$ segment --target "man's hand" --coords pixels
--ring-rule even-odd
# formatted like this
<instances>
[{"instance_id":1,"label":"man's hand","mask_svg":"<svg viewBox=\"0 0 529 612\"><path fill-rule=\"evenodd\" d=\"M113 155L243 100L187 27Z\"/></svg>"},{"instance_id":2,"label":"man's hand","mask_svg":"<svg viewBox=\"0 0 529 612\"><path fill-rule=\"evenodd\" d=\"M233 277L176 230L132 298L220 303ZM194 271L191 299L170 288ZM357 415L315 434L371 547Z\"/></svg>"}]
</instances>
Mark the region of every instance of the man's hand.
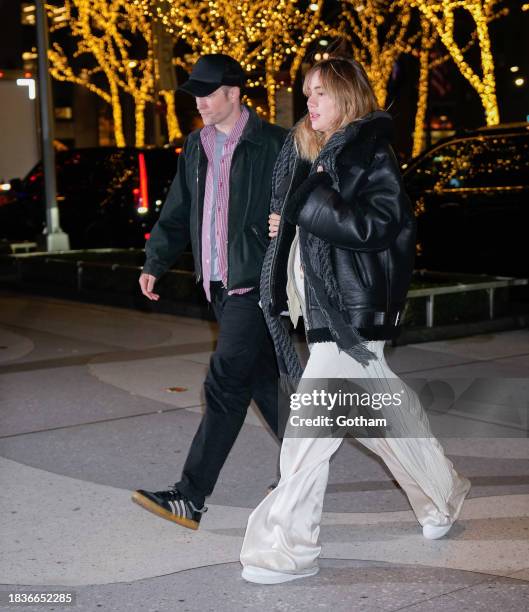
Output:
<instances>
[{"instance_id":1,"label":"man's hand","mask_svg":"<svg viewBox=\"0 0 529 612\"><path fill-rule=\"evenodd\" d=\"M146 273L142 273L139 278L139 282L142 293L149 299L154 301L158 301L160 296L153 292L154 285L157 280L155 276Z\"/></svg>"},{"instance_id":2,"label":"man's hand","mask_svg":"<svg viewBox=\"0 0 529 612\"><path fill-rule=\"evenodd\" d=\"M279 227L280 217L281 216L276 213L271 213L269 217L269 234L270 238L273 238L277 236Z\"/></svg>"}]
</instances>

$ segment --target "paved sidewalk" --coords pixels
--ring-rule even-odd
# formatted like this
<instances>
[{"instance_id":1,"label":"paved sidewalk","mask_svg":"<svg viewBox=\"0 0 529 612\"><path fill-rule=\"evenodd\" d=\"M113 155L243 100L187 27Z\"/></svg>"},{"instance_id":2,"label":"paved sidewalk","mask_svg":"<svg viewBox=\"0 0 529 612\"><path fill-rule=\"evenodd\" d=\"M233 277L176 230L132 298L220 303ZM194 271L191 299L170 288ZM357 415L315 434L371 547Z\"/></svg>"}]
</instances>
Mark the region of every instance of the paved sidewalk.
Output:
<instances>
[{"instance_id":1,"label":"paved sidewalk","mask_svg":"<svg viewBox=\"0 0 529 612\"><path fill-rule=\"evenodd\" d=\"M456 469L471 479L473 486L460 518L447 539L425 541L405 497L381 462L356 442L346 441L333 459L320 539L323 545L320 574L314 578L271 587L247 584L241 579L238 558L247 518L277 474L278 446L252 410L228 460L198 532L192 532L158 518L130 502L130 491L136 488L161 489L177 480L202 409L202 385L216 333L215 325L197 320L6 293L0 295L0 476L2 481L0 575L1 610L64 609L59 606L8 606L7 592L68 590L76 594L75 610L188 611L289 610L398 611L525 610L529 608L529 444L527 438L447 438L442 442ZM529 329L385 349L394 371L411 376L529 378Z\"/></svg>"}]
</instances>

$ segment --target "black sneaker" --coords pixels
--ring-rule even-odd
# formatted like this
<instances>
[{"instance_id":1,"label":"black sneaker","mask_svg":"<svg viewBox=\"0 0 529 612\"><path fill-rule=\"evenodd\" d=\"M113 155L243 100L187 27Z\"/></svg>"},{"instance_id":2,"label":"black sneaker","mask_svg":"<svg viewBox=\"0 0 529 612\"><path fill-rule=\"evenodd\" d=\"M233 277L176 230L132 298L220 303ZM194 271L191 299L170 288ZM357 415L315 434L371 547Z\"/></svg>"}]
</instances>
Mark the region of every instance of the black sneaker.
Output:
<instances>
[{"instance_id":1,"label":"black sneaker","mask_svg":"<svg viewBox=\"0 0 529 612\"><path fill-rule=\"evenodd\" d=\"M143 490L137 490L132 495L132 501L146 509L161 517L179 524L190 529L197 530L203 513L207 512L207 506L197 509L193 503L179 492L173 485L169 490L165 491L151 492Z\"/></svg>"}]
</instances>

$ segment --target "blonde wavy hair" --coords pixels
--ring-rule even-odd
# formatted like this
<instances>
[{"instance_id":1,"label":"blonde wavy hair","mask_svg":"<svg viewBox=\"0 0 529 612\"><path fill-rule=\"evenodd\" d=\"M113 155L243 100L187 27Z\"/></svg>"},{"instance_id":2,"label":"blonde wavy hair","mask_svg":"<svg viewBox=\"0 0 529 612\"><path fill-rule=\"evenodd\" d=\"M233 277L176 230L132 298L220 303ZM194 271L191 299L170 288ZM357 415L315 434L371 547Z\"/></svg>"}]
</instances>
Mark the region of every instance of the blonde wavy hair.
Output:
<instances>
[{"instance_id":1,"label":"blonde wavy hair","mask_svg":"<svg viewBox=\"0 0 529 612\"><path fill-rule=\"evenodd\" d=\"M331 57L315 63L306 73L303 85L303 92L308 98L310 94L309 85L311 77L318 71L323 89L332 97L337 105L339 118L331 130L331 134L343 128L352 122L374 111L379 109L374 92L364 68L353 59L344 57ZM314 161L330 134L324 134L313 129L308 112L296 125L294 129L294 137L300 156L310 161Z\"/></svg>"}]
</instances>

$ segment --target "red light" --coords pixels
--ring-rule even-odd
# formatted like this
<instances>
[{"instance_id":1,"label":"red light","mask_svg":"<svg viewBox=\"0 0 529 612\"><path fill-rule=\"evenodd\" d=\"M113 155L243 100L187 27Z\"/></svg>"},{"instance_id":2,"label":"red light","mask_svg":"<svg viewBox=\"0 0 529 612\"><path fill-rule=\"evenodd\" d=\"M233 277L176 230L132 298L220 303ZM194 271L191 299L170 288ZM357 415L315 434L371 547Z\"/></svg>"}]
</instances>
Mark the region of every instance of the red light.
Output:
<instances>
[{"instance_id":1,"label":"red light","mask_svg":"<svg viewBox=\"0 0 529 612\"><path fill-rule=\"evenodd\" d=\"M177 147L176 149L175 147L175 152L179 154L181 153L182 149L181 147Z\"/></svg>"},{"instance_id":2,"label":"red light","mask_svg":"<svg viewBox=\"0 0 529 612\"><path fill-rule=\"evenodd\" d=\"M30 78L32 77L32 73L30 72L26 72L25 74L24 72L24 77L26 78Z\"/></svg>"},{"instance_id":3,"label":"red light","mask_svg":"<svg viewBox=\"0 0 529 612\"><path fill-rule=\"evenodd\" d=\"M140 192L139 188L134 188L133 190L133 194L136 196L140 194Z\"/></svg>"},{"instance_id":4,"label":"red light","mask_svg":"<svg viewBox=\"0 0 529 612\"><path fill-rule=\"evenodd\" d=\"M5 75L6 74L2 71L0 71L0 78L3 78Z\"/></svg>"},{"instance_id":5,"label":"red light","mask_svg":"<svg viewBox=\"0 0 529 612\"><path fill-rule=\"evenodd\" d=\"M149 240L150 238L150 233L145 233L144 236L145 240Z\"/></svg>"},{"instance_id":6,"label":"red light","mask_svg":"<svg viewBox=\"0 0 529 612\"><path fill-rule=\"evenodd\" d=\"M139 172L140 184L139 188L141 197L141 207L145 209L149 208L148 190L147 169L146 171L145 154L140 152L138 157L139 165Z\"/></svg>"}]
</instances>

